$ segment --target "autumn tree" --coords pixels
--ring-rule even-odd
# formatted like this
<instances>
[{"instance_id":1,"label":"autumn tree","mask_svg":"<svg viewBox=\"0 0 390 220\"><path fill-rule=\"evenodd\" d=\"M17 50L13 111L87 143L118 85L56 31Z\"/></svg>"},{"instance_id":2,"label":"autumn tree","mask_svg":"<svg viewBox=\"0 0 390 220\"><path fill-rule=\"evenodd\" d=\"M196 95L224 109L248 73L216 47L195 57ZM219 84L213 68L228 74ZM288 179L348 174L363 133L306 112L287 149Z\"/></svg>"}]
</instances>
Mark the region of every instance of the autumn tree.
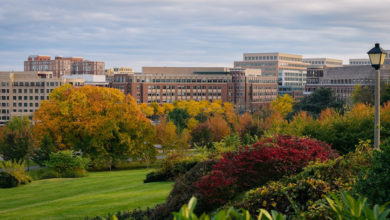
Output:
<instances>
[{"instance_id":1,"label":"autumn tree","mask_svg":"<svg viewBox=\"0 0 390 220\"><path fill-rule=\"evenodd\" d=\"M54 142L55 150L69 149L83 152L83 156L89 157L94 161L104 161L111 167L116 161L129 158L140 159L145 158L144 152L155 153L153 145L155 134L155 130L149 119L143 114L132 97L124 95L121 91L114 89L91 86L87 86L75 88L68 84L57 88L50 95L50 99L42 102L41 107L35 112L34 117L35 124L34 129L34 134L38 144L42 143L42 138L46 135Z\"/></svg>"},{"instance_id":2,"label":"autumn tree","mask_svg":"<svg viewBox=\"0 0 390 220\"><path fill-rule=\"evenodd\" d=\"M217 115L214 116L209 118L207 122L208 125L212 133L212 135L211 140L215 142L218 141L222 140L224 137L230 134L230 128L228 124L223 118L222 116L217 114Z\"/></svg>"},{"instance_id":3,"label":"autumn tree","mask_svg":"<svg viewBox=\"0 0 390 220\"><path fill-rule=\"evenodd\" d=\"M27 116L21 117L16 116L11 119L0 131L0 153L4 160L12 160L23 161L27 159L31 154L33 148L32 141L32 134L31 123Z\"/></svg>"},{"instance_id":4,"label":"autumn tree","mask_svg":"<svg viewBox=\"0 0 390 220\"><path fill-rule=\"evenodd\" d=\"M286 117L288 113L292 112L293 110L294 99L290 96L290 95L286 94L282 96L278 96L276 100L271 101L271 110L274 112L278 112L284 117Z\"/></svg>"}]
</instances>

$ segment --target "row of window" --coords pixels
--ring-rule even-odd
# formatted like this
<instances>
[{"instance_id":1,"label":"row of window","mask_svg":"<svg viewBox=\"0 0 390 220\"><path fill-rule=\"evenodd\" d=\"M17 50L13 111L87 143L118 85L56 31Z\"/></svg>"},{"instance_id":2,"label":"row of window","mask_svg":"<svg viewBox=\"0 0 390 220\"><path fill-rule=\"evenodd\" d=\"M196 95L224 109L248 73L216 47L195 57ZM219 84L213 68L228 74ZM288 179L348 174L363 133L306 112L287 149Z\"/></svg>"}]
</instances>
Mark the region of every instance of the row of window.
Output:
<instances>
[{"instance_id":1,"label":"row of window","mask_svg":"<svg viewBox=\"0 0 390 220\"><path fill-rule=\"evenodd\" d=\"M13 82L13 86L45 86L45 82ZM60 85L61 87L62 83L63 82L46 82L46 86L54 86L58 87Z\"/></svg>"}]
</instances>

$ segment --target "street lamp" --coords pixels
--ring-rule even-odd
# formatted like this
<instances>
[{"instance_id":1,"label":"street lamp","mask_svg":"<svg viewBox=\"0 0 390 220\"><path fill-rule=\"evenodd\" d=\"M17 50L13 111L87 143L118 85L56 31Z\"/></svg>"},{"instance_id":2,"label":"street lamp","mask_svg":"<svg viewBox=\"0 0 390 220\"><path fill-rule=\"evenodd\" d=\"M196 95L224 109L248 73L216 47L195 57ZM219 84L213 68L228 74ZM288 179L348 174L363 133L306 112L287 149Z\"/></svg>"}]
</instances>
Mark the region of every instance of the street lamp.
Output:
<instances>
[{"instance_id":1,"label":"street lamp","mask_svg":"<svg viewBox=\"0 0 390 220\"><path fill-rule=\"evenodd\" d=\"M374 147L379 150L380 138L380 67L384 62L384 60L386 56L386 52L381 48L380 47L379 43L376 43L374 48L371 49L368 53L372 67L375 68L376 72L376 76L375 95L375 114L374 135Z\"/></svg>"}]
</instances>

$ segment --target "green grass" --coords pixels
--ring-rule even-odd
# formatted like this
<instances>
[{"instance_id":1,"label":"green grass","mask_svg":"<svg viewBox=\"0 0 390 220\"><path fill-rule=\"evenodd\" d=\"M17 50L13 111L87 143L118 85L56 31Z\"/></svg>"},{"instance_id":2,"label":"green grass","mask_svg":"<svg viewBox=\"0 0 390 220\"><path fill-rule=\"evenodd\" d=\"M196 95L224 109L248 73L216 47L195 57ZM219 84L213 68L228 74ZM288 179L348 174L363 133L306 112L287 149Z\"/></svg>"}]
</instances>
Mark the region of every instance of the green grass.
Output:
<instances>
[{"instance_id":1,"label":"green grass","mask_svg":"<svg viewBox=\"0 0 390 220\"><path fill-rule=\"evenodd\" d=\"M149 183L145 184L143 182L145 175L152 170L141 169L143 170L135 170L104 172L91 172L88 177L69 179L51 179L35 181L27 185L9 189L0 189L0 219L83 219L88 216L91 217L137 208L153 207L155 205L164 201L172 187L172 182Z\"/></svg>"}]
</instances>

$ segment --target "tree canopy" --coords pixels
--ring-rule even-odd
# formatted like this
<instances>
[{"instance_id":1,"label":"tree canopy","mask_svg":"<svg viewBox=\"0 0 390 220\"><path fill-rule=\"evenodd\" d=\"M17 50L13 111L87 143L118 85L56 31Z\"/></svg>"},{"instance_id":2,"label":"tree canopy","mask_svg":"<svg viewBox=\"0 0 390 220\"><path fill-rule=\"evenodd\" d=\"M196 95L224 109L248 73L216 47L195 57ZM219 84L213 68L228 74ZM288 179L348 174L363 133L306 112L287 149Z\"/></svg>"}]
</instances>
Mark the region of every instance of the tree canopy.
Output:
<instances>
[{"instance_id":1,"label":"tree canopy","mask_svg":"<svg viewBox=\"0 0 390 220\"><path fill-rule=\"evenodd\" d=\"M148 152L155 153L153 145L155 134L155 130L149 119L143 114L132 97L124 95L121 91L113 89L91 86L87 86L76 88L69 85L65 85L55 89L50 95L50 99L41 103L41 107L34 113L34 120L35 124L34 129L35 138L38 144L42 141L42 138L46 136L53 140L57 150L69 149L79 151L93 160L97 160L104 161L111 165L117 159L140 158L149 157L143 153Z\"/></svg>"}]
</instances>

